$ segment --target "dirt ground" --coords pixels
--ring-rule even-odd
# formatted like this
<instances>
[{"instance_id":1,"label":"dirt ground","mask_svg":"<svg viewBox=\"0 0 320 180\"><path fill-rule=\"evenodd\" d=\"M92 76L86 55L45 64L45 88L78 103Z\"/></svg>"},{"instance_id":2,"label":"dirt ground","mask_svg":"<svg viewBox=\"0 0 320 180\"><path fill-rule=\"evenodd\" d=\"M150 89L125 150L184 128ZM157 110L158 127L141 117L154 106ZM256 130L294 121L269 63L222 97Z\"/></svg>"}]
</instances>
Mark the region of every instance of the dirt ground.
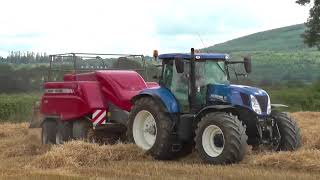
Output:
<instances>
[{"instance_id":1,"label":"dirt ground","mask_svg":"<svg viewBox=\"0 0 320 180\"><path fill-rule=\"evenodd\" d=\"M12 124L10 123L0 124L0 179L40 179L38 180L65 179L247 179L320 179L320 113L314 112L299 112L290 114L298 121L302 131L302 146L298 151L292 152L253 152L249 150L246 157L241 163L232 165L222 166L207 165L202 163L195 153L183 159L172 161L155 161L145 154L134 145L130 144L105 145L101 146L78 141L69 142L63 145L55 146L44 146L40 144L40 130L34 129L28 129L28 123Z\"/></svg>"}]
</instances>

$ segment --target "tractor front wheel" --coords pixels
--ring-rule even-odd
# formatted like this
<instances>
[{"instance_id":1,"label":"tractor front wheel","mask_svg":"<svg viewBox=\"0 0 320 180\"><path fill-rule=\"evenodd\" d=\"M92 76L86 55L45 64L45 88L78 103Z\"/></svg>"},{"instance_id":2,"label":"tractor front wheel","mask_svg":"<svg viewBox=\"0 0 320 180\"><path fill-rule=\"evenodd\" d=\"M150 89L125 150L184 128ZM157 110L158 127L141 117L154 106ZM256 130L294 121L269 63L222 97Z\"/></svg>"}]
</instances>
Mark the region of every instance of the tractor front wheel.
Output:
<instances>
[{"instance_id":1,"label":"tractor front wheel","mask_svg":"<svg viewBox=\"0 0 320 180\"><path fill-rule=\"evenodd\" d=\"M279 145L276 150L279 151L292 151L298 149L301 145L301 140L300 129L295 121L291 118L285 113L281 112L277 112L275 111L271 113L271 115L275 120L278 126L281 137Z\"/></svg>"},{"instance_id":2,"label":"tractor front wheel","mask_svg":"<svg viewBox=\"0 0 320 180\"><path fill-rule=\"evenodd\" d=\"M245 128L237 117L225 112L212 112L205 115L198 124L196 131L195 141L196 143L196 149L200 157L204 162L212 164L228 164L238 162L242 160L246 152L247 144L247 136L245 132Z\"/></svg>"},{"instance_id":3,"label":"tractor front wheel","mask_svg":"<svg viewBox=\"0 0 320 180\"><path fill-rule=\"evenodd\" d=\"M164 160L167 159L171 159L174 157L174 153L172 150L173 141L173 137L172 132L173 122L170 118L165 112L162 106L149 97L143 97L135 102L129 116L127 136L128 136L129 141L134 142L139 147L145 151L156 159L160 159Z\"/></svg>"}]
</instances>

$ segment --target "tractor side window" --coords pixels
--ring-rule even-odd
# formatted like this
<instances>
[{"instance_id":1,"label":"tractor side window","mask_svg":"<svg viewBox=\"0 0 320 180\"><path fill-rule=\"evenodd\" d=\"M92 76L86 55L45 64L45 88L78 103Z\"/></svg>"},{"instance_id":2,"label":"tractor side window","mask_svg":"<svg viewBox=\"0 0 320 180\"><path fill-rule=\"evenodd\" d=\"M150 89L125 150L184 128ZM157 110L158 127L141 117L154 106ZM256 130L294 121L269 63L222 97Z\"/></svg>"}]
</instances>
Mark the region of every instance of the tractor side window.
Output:
<instances>
[{"instance_id":1,"label":"tractor side window","mask_svg":"<svg viewBox=\"0 0 320 180\"><path fill-rule=\"evenodd\" d=\"M164 65L164 68L162 76L161 81L160 83L162 84L166 87L170 89L171 89L172 80L173 68L173 62L171 61L163 61Z\"/></svg>"},{"instance_id":2,"label":"tractor side window","mask_svg":"<svg viewBox=\"0 0 320 180\"><path fill-rule=\"evenodd\" d=\"M189 79L188 81L189 73L188 75L189 69L189 64L185 63L184 67L185 69L184 73L177 73L176 69L174 66L174 60L170 59L172 60L163 60L163 68L162 77L160 83L167 88L171 90L171 91L178 101L179 104L182 111L183 112L188 112L189 108L188 97L188 93Z\"/></svg>"},{"instance_id":3,"label":"tractor side window","mask_svg":"<svg viewBox=\"0 0 320 180\"><path fill-rule=\"evenodd\" d=\"M182 112L188 112L189 110L188 92L189 90L189 67L190 67L189 63L185 62L184 65L184 72L182 73L177 73L176 68L173 68L173 72L172 81L171 91L179 102L180 108Z\"/></svg>"},{"instance_id":4,"label":"tractor side window","mask_svg":"<svg viewBox=\"0 0 320 180\"><path fill-rule=\"evenodd\" d=\"M196 101L198 106L201 106L206 103L206 97L207 87L207 83L206 68L205 70L206 65L206 61L200 62L199 61L195 63L195 69L196 87L197 88L196 95Z\"/></svg>"}]
</instances>

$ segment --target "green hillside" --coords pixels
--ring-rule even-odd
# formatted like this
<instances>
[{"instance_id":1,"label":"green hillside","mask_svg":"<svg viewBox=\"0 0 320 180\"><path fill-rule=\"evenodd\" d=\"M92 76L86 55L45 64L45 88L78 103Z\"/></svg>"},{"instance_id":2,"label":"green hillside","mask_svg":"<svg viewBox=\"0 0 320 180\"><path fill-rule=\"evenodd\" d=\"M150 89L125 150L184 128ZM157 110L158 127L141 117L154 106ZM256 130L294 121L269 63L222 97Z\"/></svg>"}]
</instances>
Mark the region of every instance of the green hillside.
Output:
<instances>
[{"instance_id":1,"label":"green hillside","mask_svg":"<svg viewBox=\"0 0 320 180\"><path fill-rule=\"evenodd\" d=\"M228 52L243 51L289 51L307 49L307 46L303 42L301 35L304 32L305 28L304 24L295 25L276 29L256 33L251 35L250 35L231 40L223 43L208 47L206 50L212 52L225 52L230 53Z\"/></svg>"},{"instance_id":2,"label":"green hillside","mask_svg":"<svg viewBox=\"0 0 320 180\"><path fill-rule=\"evenodd\" d=\"M252 56L253 70L246 81L252 84L275 86L289 84L309 84L320 79L320 51L313 48L309 48L303 43L303 39L301 36L305 29L304 23L291 26L260 32L228 41L223 43L208 47L205 51L215 52L229 53L233 59L239 59L246 55Z\"/></svg>"}]
</instances>

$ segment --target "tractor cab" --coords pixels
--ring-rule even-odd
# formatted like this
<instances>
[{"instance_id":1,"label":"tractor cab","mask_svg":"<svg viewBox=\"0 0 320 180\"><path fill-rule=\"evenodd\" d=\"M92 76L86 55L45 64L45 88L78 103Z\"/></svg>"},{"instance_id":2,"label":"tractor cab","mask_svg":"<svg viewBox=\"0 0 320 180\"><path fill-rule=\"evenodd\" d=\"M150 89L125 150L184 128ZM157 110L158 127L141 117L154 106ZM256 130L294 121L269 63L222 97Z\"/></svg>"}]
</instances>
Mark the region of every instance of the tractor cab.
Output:
<instances>
[{"instance_id":1,"label":"tractor cab","mask_svg":"<svg viewBox=\"0 0 320 180\"><path fill-rule=\"evenodd\" d=\"M208 54L206 53L202 53L194 54L194 57L190 54L181 54L176 53L172 54L161 54L158 58L162 60L162 71L159 82L160 85L167 88L171 91L178 101L182 112L190 112L190 92L194 91L194 108L198 110L200 109L210 102L208 102L212 94L210 93L214 87L225 86L229 86L230 84L229 78L230 80L228 65L232 61L229 61L229 55L225 54L212 53ZM249 73L251 68L250 59L246 57L247 61L238 61L237 63L244 63L248 70L247 73ZM191 73L190 69L191 65L192 57L194 58L194 70ZM193 90L191 84L194 84ZM222 96L220 98L224 99ZM232 63L235 63L233 60ZM218 96L215 97L219 98Z\"/></svg>"},{"instance_id":2,"label":"tractor cab","mask_svg":"<svg viewBox=\"0 0 320 180\"><path fill-rule=\"evenodd\" d=\"M162 75L160 80L160 84L169 89L170 89L177 99L183 112L189 112L190 107L189 105L188 96L190 89L190 85L189 81L190 75L190 66L191 54L164 54L159 56L159 59L162 59L163 67ZM206 102L206 98L209 84L229 84L225 62L229 55L221 54L196 54L195 57L195 71L194 71L196 91L195 92L196 96L196 100L197 106L203 106Z\"/></svg>"}]
</instances>

